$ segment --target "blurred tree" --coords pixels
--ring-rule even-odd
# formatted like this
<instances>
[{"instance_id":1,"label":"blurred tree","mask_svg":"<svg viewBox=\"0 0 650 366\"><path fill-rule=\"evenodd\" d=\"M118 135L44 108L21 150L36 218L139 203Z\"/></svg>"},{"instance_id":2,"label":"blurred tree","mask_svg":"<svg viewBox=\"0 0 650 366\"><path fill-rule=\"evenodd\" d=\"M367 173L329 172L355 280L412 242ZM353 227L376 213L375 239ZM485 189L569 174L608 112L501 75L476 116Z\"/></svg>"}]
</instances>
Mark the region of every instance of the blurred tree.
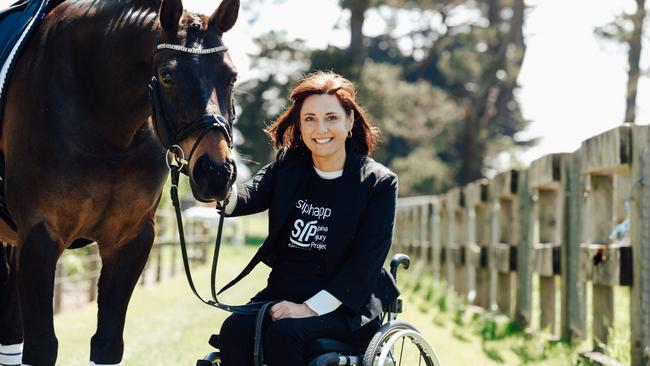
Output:
<instances>
[{"instance_id":1,"label":"blurred tree","mask_svg":"<svg viewBox=\"0 0 650 366\"><path fill-rule=\"evenodd\" d=\"M302 41L288 41L284 35L272 32L257 39L260 52L253 56L253 67L261 72L261 78L247 82L240 87L246 91L239 99L243 111L238 123L247 140L240 150L255 160L267 161L271 150L265 136L258 133L265 123L276 117L286 101L286 95L294 79L309 71L320 69L333 70L357 82L360 99L383 132L383 139L374 157L394 170L401 176L400 194L427 194L443 191L456 184L463 184L482 177L487 164L496 156L517 146L528 146L536 141L519 141L514 136L529 124L523 119L515 94L519 72L525 52L523 32L525 0L339 0L340 6L350 12L350 45L346 48L329 47L321 50L308 50ZM365 38L362 31L368 10L377 10L386 19L387 31L377 37ZM401 35L395 31L398 20L407 11L414 20L409 32Z\"/></svg>"},{"instance_id":2,"label":"blurred tree","mask_svg":"<svg viewBox=\"0 0 650 366\"><path fill-rule=\"evenodd\" d=\"M251 166L252 170L256 171L260 164L266 164L273 156L273 148L268 137L262 130L275 119L287 102L290 88L310 66L309 58L310 52L302 40L288 40L285 33L271 32L262 35L253 41L260 51L252 58L251 69L255 70L256 76L238 85L236 89L237 102L241 110L237 118L236 127L242 133L244 140L237 148L244 161L251 165L257 165L258 167Z\"/></svg>"},{"instance_id":3,"label":"blurred tree","mask_svg":"<svg viewBox=\"0 0 650 366\"><path fill-rule=\"evenodd\" d=\"M514 98L514 92L526 49L523 34L524 16L525 9L524 0L513 0L508 6L506 1L496 0L487 0L482 9L488 22L487 27L474 26L466 35L470 40L465 42L461 47L460 57L465 57L466 64L460 68L471 72L465 75L471 75L472 68L477 73L469 80L464 80L464 88L460 89L461 103L465 109L465 114L457 145L462 164L458 173L458 183L463 184L479 179L483 176L484 165L490 144L504 135L511 138L506 146L493 146L493 154L517 145L530 145L532 141L516 141L514 134L527 126L528 122L523 119L517 102ZM458 52L450 57L459 56ZM464 61L456 60L460 65Z\"/></svg>"},{"instance_id":4,"label":"blurred tree","mask_svg":"<svg viewBox=\"0 0 650 366\"><path fill-rule=\"evenodd\" d=\"M382 140L374 154L375 159L391 167L400 176L400 195L427 194L445 189L454 184L451 166L440 157L440 152L449 149L449 126L459 120L461 111L445 91L423 80L412 82L404 80L403 71L399 66L382 63L367 62L358 83L360 100L370 112L375 124L382 130Z\"/></svg>"},{"instance_id":5,"label":"blurred tree","mask_svg":"<svg viewBox=\"0 0 650 366\"><path fill-rule=\"evenodd\" d=\"M623 14L618 16L611 22L595 29L595 34L604 40L625 44L628 48L628 77L626 93L626 99L625 122L635 123L636 119L636 103L638 82L640 75L640 60L644 27L644 23L646 15L645 4L645 0L635 0L637 8L635 13L627 14Z\"/></svg>"},{"instance_id":6,"label":"blurred tree","mask_svg":"<svg viewBox=\"0 0 650 366\"><path fill-rule=\"evenodd\" d=\"M365 16L366 12L371 6L375 6L379 0L339 0L340 5L342 8L350 11L350 43L348 51L352 77L356 78L360 75L361 69L365 59L365 49L363 45L363 25L365 21Z\"/></svg>"}]
</instances>

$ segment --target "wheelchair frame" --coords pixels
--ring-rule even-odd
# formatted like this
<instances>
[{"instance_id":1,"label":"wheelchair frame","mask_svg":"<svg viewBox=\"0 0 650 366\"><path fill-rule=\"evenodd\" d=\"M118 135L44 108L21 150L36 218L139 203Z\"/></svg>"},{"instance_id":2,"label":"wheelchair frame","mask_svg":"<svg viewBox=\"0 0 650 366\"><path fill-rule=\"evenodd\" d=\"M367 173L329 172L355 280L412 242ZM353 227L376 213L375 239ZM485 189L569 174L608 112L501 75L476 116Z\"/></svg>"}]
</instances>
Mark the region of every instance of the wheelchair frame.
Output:
<instances>
[{"instance_id":1,"label":"wheelchair frame","mask_svg":"<svg viewBox=\"0 0 650 366\"><path fill-rule=\"evenodd\" d=\"M399 297L389 308L385 315L387 320L374 335L363 354L348 355L333 350L314 357L305 366L401 366L401 360L397 365L393 356L395 347L400 340L402 341L402 348L407 338L416 348L420 354L420 360L424 360L424 366L440 366L440 363L431 345L421 333L410 323L397 320L397 314L402 312L402 301ZM390 266L393 277L397 282L397 269L401 266L408 270L410 259L406 254L395 254L391 260ZM218 350L210 353L203 358L197 361L196 366L220 366L220 355ZM218 335L213 335L208 343L218 349Z\"/></svg>"}]
</instances>

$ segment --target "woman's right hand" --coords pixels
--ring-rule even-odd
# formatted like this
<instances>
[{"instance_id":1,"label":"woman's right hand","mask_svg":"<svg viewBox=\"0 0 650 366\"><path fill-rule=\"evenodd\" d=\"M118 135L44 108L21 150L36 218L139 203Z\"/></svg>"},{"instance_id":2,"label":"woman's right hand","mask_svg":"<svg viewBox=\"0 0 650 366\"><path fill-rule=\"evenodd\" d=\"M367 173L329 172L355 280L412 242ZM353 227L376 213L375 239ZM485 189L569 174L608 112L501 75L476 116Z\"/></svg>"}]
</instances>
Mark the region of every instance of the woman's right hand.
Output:
<instances>
[{"instance_id":1,"label":"woman's right hand","mask_svg":"<svg viewBox=\"0 0 650 366\"><path fill-rule=\"evenodd\" d=\"M288 301L282 301L270 307L269 313L273 321L285 318L303 318L317 316L315 312L305 304L299 304Z\"/></svg>"}]
</instances>

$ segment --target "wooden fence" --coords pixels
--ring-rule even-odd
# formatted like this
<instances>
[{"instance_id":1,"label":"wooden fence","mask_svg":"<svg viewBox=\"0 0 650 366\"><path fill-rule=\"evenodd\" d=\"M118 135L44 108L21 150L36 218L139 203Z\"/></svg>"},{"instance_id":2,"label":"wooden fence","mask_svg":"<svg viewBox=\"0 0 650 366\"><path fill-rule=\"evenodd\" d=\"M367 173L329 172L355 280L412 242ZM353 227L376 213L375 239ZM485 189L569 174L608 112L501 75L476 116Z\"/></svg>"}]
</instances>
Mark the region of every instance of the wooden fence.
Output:
<instances>
[{"instance_id":1,"label":"wooden fence","mask_svg":"<svg viewBox=\"0 0 650 366\"><path fill-rule=\"evenodd\" d=\"M97 245L93 243L85 248L65 251L57 264L54 294L54 309L55 313L76 308L82 305L96 300L97 292L97 284L101 268L101 259L99 255ZM157 210L157 232L154 244L147 263L139 281L140 286L157 283L163 279L183 273L175 217L172 211ZM185 219L185 230L189 257L192 262L205 263L207 256L207 252L214 242L216 226L201 220Z\"/></svg>"},{"instance_id":2,"label":"wooden fence","mask_svg":"<svg viewBox=\"0 0 650 366\"><path fill-rule=\"evenodd\" d=\"M630 358L633 366L650 364L650 184L644 183L644 177L650 177L650 128L646 126L624 125L584 141L576 152L548 155L536 160L526 169L503 172L492 178L455 188L442 195L399 198L394 250L407 252L416 261L426 261L436 279L444 281L448 288L472 303L490 310L498 310L510 316L520 327L532 327L569 340L593 339L593 350L581 355L598 364L618 364L601 353L610 340L617 300L614 296L614 288L629 290ZM539 322L532 324L533 314L539 314ZM534 277L540 286L533 286ZM587 323L588 318L592 319L591 327Z\"/></svg>"}]
</instances>

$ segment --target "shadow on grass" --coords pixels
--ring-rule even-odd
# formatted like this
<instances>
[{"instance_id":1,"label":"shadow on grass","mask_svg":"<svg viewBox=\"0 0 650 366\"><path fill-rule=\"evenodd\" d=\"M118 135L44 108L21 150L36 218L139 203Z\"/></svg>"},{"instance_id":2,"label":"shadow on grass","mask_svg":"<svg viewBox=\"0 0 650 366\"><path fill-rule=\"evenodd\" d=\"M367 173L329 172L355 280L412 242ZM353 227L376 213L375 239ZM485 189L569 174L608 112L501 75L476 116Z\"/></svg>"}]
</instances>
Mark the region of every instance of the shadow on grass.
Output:
<instances>
[{"instance_id":1,"label":"shadow on grass","mask_svg":"<svg viewBox=\"0 0 650 366\"><path fill-rule=\"evenodd\" d=\"M469 343L470 341L462 332L467 330L462 330L458 328L454 328L452 332L452 336L460 341L464 342L465 343Z\"/></svg>"},{"instance_id":2,"label":"shadow on grass","mask_svg":"<svg viewBox=\"0 0 650 366\"><path fill-rule=\"evenodd\" d=\"M487 357L492 360L496 362L501 364L505 363L505 360L501 355L496 349L490 348L487 346L486 342L482 342L482 350Z\"/></svg>"}]
</instances>

